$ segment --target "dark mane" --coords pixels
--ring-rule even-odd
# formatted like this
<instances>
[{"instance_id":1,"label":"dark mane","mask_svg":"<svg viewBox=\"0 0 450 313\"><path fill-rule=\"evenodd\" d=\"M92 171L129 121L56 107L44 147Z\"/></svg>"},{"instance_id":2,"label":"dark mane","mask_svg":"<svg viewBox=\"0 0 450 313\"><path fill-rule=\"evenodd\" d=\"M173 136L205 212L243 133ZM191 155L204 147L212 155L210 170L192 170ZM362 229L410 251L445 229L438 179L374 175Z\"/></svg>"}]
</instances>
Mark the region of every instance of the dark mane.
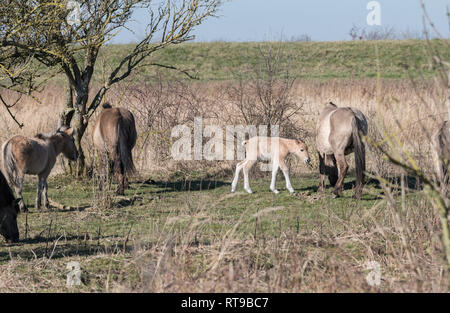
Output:
<instances>
[{"instance_id":1,"label":"dark mane","mask_svg":"<svg viewBox=\"0 0 450 313\"><path fill-rule=\"evenodd\" d=\"M35 135L35 138L39 139L44 140L48 138L49 137L41 133L39 133Z\"/></svg>"},{"instance_id":2,"label":"dark mane","mask_svg":"<svg viewBox=\"0 0 450 313\"><path fill-rule=\"evenodd\" d=\"M337 107L337 105L330 101L329 104L330 105L334 107Z\"/></svg>"}]
</instances>

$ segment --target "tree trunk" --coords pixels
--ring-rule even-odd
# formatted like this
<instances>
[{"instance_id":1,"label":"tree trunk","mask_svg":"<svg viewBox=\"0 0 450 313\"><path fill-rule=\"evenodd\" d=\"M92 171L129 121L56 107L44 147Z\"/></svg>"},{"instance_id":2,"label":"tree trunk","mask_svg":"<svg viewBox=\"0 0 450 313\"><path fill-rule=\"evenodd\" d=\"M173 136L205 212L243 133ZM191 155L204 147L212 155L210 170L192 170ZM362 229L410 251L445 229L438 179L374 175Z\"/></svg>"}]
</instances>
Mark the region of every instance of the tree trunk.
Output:
<instances>
[{"instance_id":1,"label":"tree trunk","mask_svg":"<svg viewBox=\"0 0 450 313\"><path fill-rule=\"evenodd\" d=\"M102 101L103 97L106 92L107 88L102 88L93 99L89 111L87 110L89 89L88 79L74 87L69 83L67 90L66 106L65 109L61 115L61 124L68 125L74 128L74 141L78 154L78 158L75 169L70 165L68 172L78 177L87 175L86 161L82 145L82 140L87 128L89 120L88 115L91 115L92 113Z\"/></svg>"},{"instance_id":2,"label":"tree trunk","mask_svg":"<svg viewBox=\"0 0 450 313\"><path fill-rule=\"evenodd\" d=\"M71 122L75 111L73 103L73 95L74 93L72 85L68 83L65 89L66 95L66 101L64 110L61 115L60 120L60 126L64 125L68 126L71 125ZM73 169L72 162L62 157L62 161L65 173L68 174L73 175Z\"/></svg>"},{"instance_id":3,"label":"tree trunk","mask_svg":"<svg viewBox=\"0 0 450 313\"><path fill-rule=\"evenodd\" d=\"M82 146L82 139L88 125L88 121L86 117L85 118L86 107L88 100L88 84L86 84L80 88L76 88L75 91L76 100L75 105L70 106L70 101L67 102L66 112L69 114L67 122L74 128L74 142L77 149L78 155L78 159L76 163L76 168L73 174L77 177L83 176L87 175L86 170L85 155Z\"/></svg>"},{"instance_id":4,"label":"tree trunk","mask_svg":"<svg viewBox=\"0 0 450 313\"><path fill-rule=\"evenodd\" d=\"M87 175L86 170L85 157L81 142L87 127L87 123L84 119L81 113L77 109L74 114L72 122L72 126L74 129L74 140L78 153L78 157L75 174L77 177Z\"/></svg>"}]
</instances>

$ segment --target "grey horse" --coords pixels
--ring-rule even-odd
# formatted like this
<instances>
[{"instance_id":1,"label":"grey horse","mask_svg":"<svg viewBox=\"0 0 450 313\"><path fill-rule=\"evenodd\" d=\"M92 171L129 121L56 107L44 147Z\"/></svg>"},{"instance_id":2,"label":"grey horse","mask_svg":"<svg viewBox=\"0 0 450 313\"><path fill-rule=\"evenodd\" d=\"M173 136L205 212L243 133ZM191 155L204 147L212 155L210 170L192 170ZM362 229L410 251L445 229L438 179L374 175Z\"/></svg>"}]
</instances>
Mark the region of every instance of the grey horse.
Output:
<instances>
[{"instance_id":1,"label":"grey horse","mask_svg":"<svg viewBox=\"0 0 450 313\"><path fill-rule=\"evenodd\" d=\"M356 186L355 197L359 199L362 194L362 189L364 182L365 160L365 146L362 140L362 135L367 135L368 131L368 126L367 121L363 113L359 109L348 107L338 107L331 102L322 110L317 123L316 144L319 156L319 162L320 180L319 191L323 191L325 187L325 176L328 176L331 185L334 186L334 197L342 197L343 183L349 167L345 158L345 156L351 153L355 152L356 182Z\"/></svg>"}]
</instances>

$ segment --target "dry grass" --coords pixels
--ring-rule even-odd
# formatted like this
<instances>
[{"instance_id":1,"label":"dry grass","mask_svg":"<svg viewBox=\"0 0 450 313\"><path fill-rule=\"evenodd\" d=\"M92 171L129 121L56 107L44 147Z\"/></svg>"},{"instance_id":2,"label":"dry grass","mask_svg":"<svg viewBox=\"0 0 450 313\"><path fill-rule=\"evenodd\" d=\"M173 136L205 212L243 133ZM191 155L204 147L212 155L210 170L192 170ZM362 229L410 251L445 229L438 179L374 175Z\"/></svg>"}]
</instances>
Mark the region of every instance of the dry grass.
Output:
<instances>
[{"instance_id":1,"label":"dry grass","mask_svg":"<svg viewBox=\"0 0 450 313\"><path fill-rule=\"evenodd\" d=\"M131 233L128 247L121 248L128 237L122 228L109 230L113 235L84 239L96 252L81 256L61 256L54 259L48 254L34 258L22 258L13 253L8 263L0 267L0 291L23 291L64 290L65 264L73 259L83 261L84 285L77 291L218 292L407 292L448 292L449 279L445 270L438 217L420 190L409 189L406 198L402 198L399 186L378 186L373 182L364 190L368 198L360 203L350 199L351 190L347 190L345 199L334 202L309 192L317 181L296 172L298 179L294 184L307 190L296 199L283 195L275 199L264 191L268 181L255 179L256 190L260 189L259 196L250 201L242 194L228 195L228 184L214 190L190 192L189 188L161 194L138 183L129 199L140 199L129 208L115 207L119 200L94 192L91 207L82 212L73 212L77 226L89 223L93 215L106 225L134 217L139 228ZM203 116L205 122L224 126L240 119L225 91L233 82L204 83L160 83L132 86L119 86L108 95L111 102L130 108L137 117L139 139L134 153L141 176L164 177L166 185L176 176L188 183L197 175L228 180L235 162L175 162L170 159L170 129L180 123L191 125L194 116ZM301 133L313 152L315 123L322 105L331 100L341 106L356 106L370 118L370 137L373 141L382 138L380 124L391 132L403 129L399 136L422 168L432 170L428 133L445 114L434 107L423 105L440 96L431 81L414 86L408 81L382 80L382 97L378 103L376 80L347 80L296 81L290 98L303 109L292 118L308 133ZM25 101L13 109L18 119L25 122L25 128L20 131L4 113L0 131L2 141L16 133L31 136L37 132L49 132L56 128L58 114L63 108L63 89L51 86L40 95L42 106ZM376 150L368 149L368 171L392 177L392 183L400 171L385 162ZM382 287L370 287L364 279L369 271L365 268L367 260L380 262L382 269ZM89 161L94 158L89 128L83 142ZM49 221L42 221L35 229L45 231ZM293 170L306 171L293 161ZM132 210L138 217L127 211L122 217L122 210ZM52 242L58 255L58 242Z\"/></svg>"},{"instance_id":2,"label":"dry grass","mask_svg":"<svg viewBox=\"0 0 450 313\"><path fill-rule=\"evenodd\" d=\"M313 81L297 81L292 88L290 97L301 110L292 117L301 131L295 135L307 141L313 152L316 119L323 105L331 101L341 106L352 106L361 109L369 119L371 140L381 139L381 125L385 126L387 131L396 132L402 128L402 133L398 134L405 146L419 162L420 167L431 169L429 135L437 123L445 117L445 112L440 112L435 106L425 105L438 96L433 83L429 81L421 82L414 86L411 82L396 80L382 80L381 106L378 105L376 81L372 79ZM178 167L183 168L190 165L171 161L170 149L172 141L170 134L172 127L181 124L192 125L194 117L201 116L205 125L213 124L222 126L242 124L242 119L239 115L239 111L228 97L226 91L234 82L198 83L166 82L133 86L123 85L111 91L108 98L112 103L129 108L136 115L139 137L134 153L139 171L143 173L158 170L172 170ZM44 90L39 96L41 105L30 99L25 99L12 110L19 120L26 125L22 130L5 114L1 114L0 138L1 142L16 134L31 136L39 132L50 132L56 129L58 122L58 113L63 110L64 92L63 88L53 86ZM374 149L368 155L368 170L375 173L378 168L382 172L389 172L393 170ZM94 158L90 127L83 141L89 164ZM203 168L204 163L210 168L212 164L220 170L229 166L229 162L200 162ZM62 170L61 166L55 173Z\"/></svg>"},{"instance_id":3,"label":"dry grass","mask_svg":"<svg viewBox=\"0 0 450 313\"><path fill-rule=\"evenodd\" d=\"M120 207L116 204L111 208L89 208L79 212L62 212L29 215L30 226L35 233L41 231L54 237L46 244L45 235L33 239L27 244L9 247L9 261L0 265L0 291L28 292L43 291L138 292L448 292L448 278L445 267L438 220L425 198L418 193L411 193L404 203L407 209L403 209L400 201L391 203L381 198L373 197L381 194L378 186L371 184L366 188L366 195L360 203L349 198L353 190L346 190L343 199L335 200L306 193L295 198L283 193L275 198L266 190L267 180L253 181L259 199L251 199L243 193L229 194L228 186L207 190L162 190L149 185L133 188L141 199L131 206ZM82 287L65 288L66 264L70 261L78 261L82 266ZM381 286L371 286L366 282L368 261L378 261L381 268ZM298 188L305 188L317 182L308 175L292 182ZM77 185L68 181L62 182L78 192ZM396 190L387 190L388 195L396 198ZM55 222L51 231L47 225L50 218ZM8 249L1 249L0 255L4 260Z\"/></svg>"}]
</instances>

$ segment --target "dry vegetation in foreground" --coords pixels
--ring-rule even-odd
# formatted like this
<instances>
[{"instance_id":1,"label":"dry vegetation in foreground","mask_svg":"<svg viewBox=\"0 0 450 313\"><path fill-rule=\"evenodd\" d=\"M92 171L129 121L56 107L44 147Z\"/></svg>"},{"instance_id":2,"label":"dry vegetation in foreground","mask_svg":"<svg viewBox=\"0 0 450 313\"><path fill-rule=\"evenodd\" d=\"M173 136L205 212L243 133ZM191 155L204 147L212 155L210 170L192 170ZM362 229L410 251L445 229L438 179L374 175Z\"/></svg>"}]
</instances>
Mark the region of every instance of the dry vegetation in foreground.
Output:
<instances>
[{"instance_id":1,"label":"dry vegetation in foreground","mask_svg":"<svg viewBox=\"0 0 450 313\"><path fill-rule=\"evenodd\" d=\"M239 124L243 117L231 90L245 90L250 99L246 103L256 103L257 94L251 92L252 85L241 86L238 81L207 83L163 82L141 85L122 85L112 91L108 100L131 109L137 117L139 138L135 154L141 178L137 178L124 198L113 197L108 191L97 193L95 180L77 180L55 175L49 183L49 194L53 200L66 206L52 212L34 213L19 216L19 226L23 242L0 248L0 291L57 291L238 292L359 292L364 291L405 292L449 292L449 282L440 235L439 217L423 194L420 182L410 178L404 195L398 185L400 171L383 160L375 149L368 150L368 171L388 178L387 185L370 180L360 203L352 199L353 177L348 177L343 199L331 201L328 191L324 197L316 195L317 177L292 159L291 167L294 173L293 185L299 195L291 198L284 189L281 195L275 196L269 192L267 177L251 180L255 195L228 194L234 162L176 162L169 160L170 129L177 124L191 125L195 116L202 116L205 124ZM423 105L439 95L432 82L423 81L414 86L409 81L383 80L381 102L376 101L377 83L372 79L321 81L295 81L289 91L291 109L302 108L288 119L299 128L281 128L282 135L304 137L313 152L315 122L321 105L331 100L341 106L355 106L362 110L371 121L370 139L382 138L374 122L379 116L386 126L396 130L399 123L405 131L398 134L423 169L432 169L428 135L415 126L420 122L429 131L443 116L436 108ZM55 129L58 117L55 113L63 108L63 90L57 86L46 89L41 96L42 106L32 106L24 102L15 108L18 119L24 121L26 126L21 131L2 113L1 141L16 133L30 136L38 132L48 132ZM69 289L65 287L66 263L74 260L81 263L83 286ZM370 287L364 279L370 271L366 269L366 261L378 261L382 269L381 287ZM83 141L91 163L94 157L90 138L86 136ZM26 201L33 203L35 185L26 185Z\"/></svg>"}]
</instances>

